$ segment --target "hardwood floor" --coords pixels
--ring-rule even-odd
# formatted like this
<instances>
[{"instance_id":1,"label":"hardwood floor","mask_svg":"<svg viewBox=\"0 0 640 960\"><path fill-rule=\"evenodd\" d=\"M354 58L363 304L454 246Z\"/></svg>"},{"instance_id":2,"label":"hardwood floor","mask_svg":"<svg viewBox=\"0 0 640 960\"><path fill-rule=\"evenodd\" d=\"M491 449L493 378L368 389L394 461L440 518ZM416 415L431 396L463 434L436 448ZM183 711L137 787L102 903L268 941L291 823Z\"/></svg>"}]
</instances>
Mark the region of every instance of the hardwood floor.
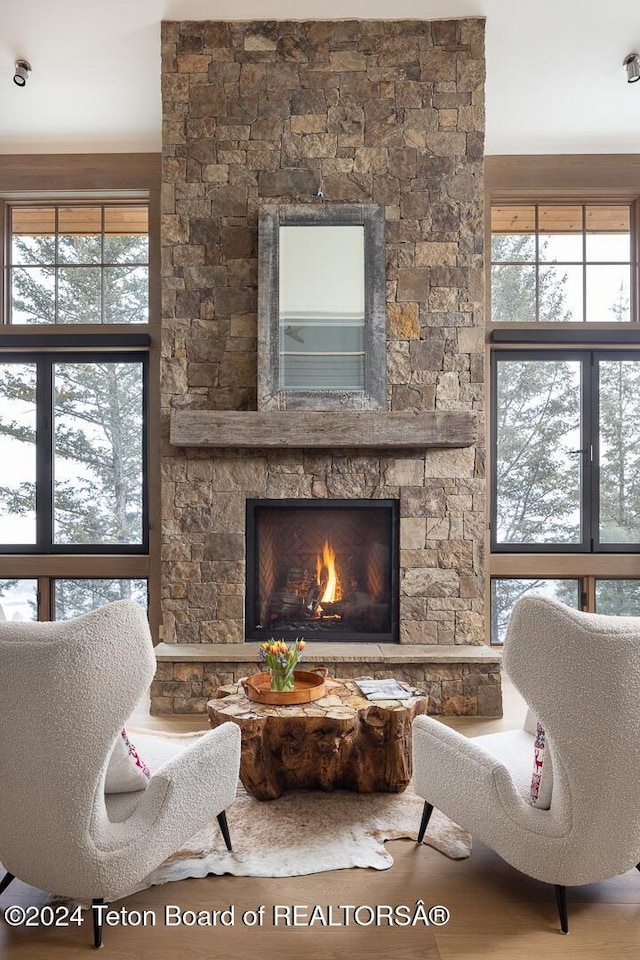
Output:
<instances>
[{"instance_id":1,"label":"hardwood floor","mask_svg":"<svg viewBox=\"0 0 640 960\"><path fill-rule=\"evenodd\" d=\"M206 960L214 956L230 960L301 960L384 960L530 960L599 960L611 954L618 960L636 960L640 954L640 874L636 870L603 883L572 889L569 893L570 935L560 935L553 889L517 873L477 841L469 860L453 862L428 847L418 848L407 839L387 843L396 863L389 871L348 870L287 879L211 877L152 888L115 905L130 910L155 910L157 926L138 928L118 926L105 929L105 956L118 960ZM407 904L412 907L419 898L427 905L444 904L452 915L444 927L272 927L270 923L260 928L242 926L241 914L264 904L269 918L273 905ZM92 944L90 921L64 929L10 928L4 920L0 922L0 958L8 960L65 960L86 955ZM235 909L234 927L165 927L162 922L165 905L171 903L190 910ZM471 736L516 727L522 722L525 707L514 689L505 684L505 718L495 721L456 719L447 722ZM0 899L0 906L42 904L47 895L16 881ZM203 721L146 718L143 705L133 721L139 726L183 732L203 726Z\"/></svg>"}]
</instances>

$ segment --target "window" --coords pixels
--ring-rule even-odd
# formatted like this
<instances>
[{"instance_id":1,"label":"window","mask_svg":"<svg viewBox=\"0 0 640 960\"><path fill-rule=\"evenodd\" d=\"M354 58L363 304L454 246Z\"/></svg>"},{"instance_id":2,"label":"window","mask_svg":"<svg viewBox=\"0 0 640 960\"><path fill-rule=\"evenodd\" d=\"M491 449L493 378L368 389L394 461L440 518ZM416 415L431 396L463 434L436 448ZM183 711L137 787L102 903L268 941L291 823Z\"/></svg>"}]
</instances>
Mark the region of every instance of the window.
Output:
<instances>
[{"instance_id":1,"label":"window","mask_svg":"<svg viewBox=\"0 0 640 960\"><path fill-rule=\"evenodd\" d=\"M114 601L126 599L134 600L146 609L148 601L146 579L107 579L85 578L83 579L55 579L53 583L53 620L64 620L83 615L103 605Z\"/></svg>"},{"instance_id":2,"label":"window","mask_svg":"<svg viewBox=\"0 0 640 960\"><path fill-rule=\"evenodd\" d=\"M492 283L491 318L494 322L531 322L556 323L579 322L622 322L630 320L631 260L630 204L506 204L492 206L491 279Z\"/></svg>"},{"instance_id":3,"label":"window","mask_svg":"<svg viewBox=\"0 0 640 960\"><path fill-rule=\"evenodd\" d=\"M597 613L622 616L640 616L640 580L624 579L613 579L597 578L595 584L595 608Z\"/></svg>"},{"instance_id":4,"label":"window","mask_svg":"<svg viewBox=\"0 0 640 960\"><path fill-rule=\"evenodd\" d=\"M147 550L145 479L145 359L139 355L107 353L101 355L53 353L29 356L28 362L14 360L10 354L0 355L0 459L5 465L0 492L0 548L6 552L122 552Z\"/></svg>"},{"instance_id":5,"label":"window","mask_svg":"<svg viewBox=\"0 0 640 960\"><path fill-rule=\"evenodd\" d=\"M15 205L9 207L9 233L7 273L8 308L7 321L14 324L143 323L148 321L148 209L146 205L103 204L63 205L54 204L45 206Z\"/></svg>"},{"instance_id":6,"label":"window","mask_svg":"<svg viewBox=\"0 0 640 960\"><path fill-rule=\"evenodd\" d=\"M494 463L492 549L591 551L640 551L640 425L637 414L640 391L640 352L617 353L600 351L562 352L547 350L494 353L493 375Z\"/></svg>"},{"instance_id":7,"label":"window","mask_svg":"<svg viewBox=\"0 0 640 960\"><path fill-rule=\"evenodd\" d=\"M34 621L38 619L38 585L36 579L0 579L0 618L9 621Z\"/></svg>"},{"instance_id":8,"label":"window","mask_svg":"<svg viewBox=\"0 0 640 960\"><path fill-rule=\"evenodd\" d=\"M100 579L92 578L54 579L43 578L40 586L46 588L40 592L38 579L0 579L0 618L9 621L34 621L38 619L48 619L61 620L83 615L107 603L123 599L132 599L146 609L148 605L147 579Z\"/></svg>"},{"instance_id":9,"label":"window","mask_svg":"<svg viewBox=\"0 0 640 960\"><path fill-rule=\"evenodd\" d=\"M640 430L638 414L640 391L640 332L638 310L637 201L622 159L612 180L613 197L604 200L601 164L576 171L574 162L523 160L517 173L494 157L496 168L509 183L510 196L491 201L491 270L489 324L491 347L490 384L491 455L490 642L502 643L512 605L524 593L537 592L585 610L620 615L640 615ZM556 185L564 180L569 197L539 197L545 177ZM576 187L591 177L594 183L576 200ZM526 199L526 177L537 199ZM515 195L517 181L522 182L522 196Z\"/></svg>"},{"instance_id":10,"label":"window","mask_svg":"<svg viewBox=\"0 0 640 960\"><path fill-rule=\"evenodd\" d=\"M514 604L523 596L534 594L561 601L570 606L579 608L580 604L581 584L579 579L537 579L491 578L491 644L503 644L509 618Z\"/></svg>"},{"instance_id":11,"label":"window","mask_svg":"<svg viewBox=\"0 0 640 960\"><path fill-rule=\"evenodd\" d=\"M156 436L149 452L149 433L158 429L148 412L157 404L159 241L158 231L159 171L157 159L108 157L82 158L34 158L29 175L22 185L19 170L0 162L0 188L16 192L0 194L0 210L5 233L0 250L3 297L0 301L0 518L0 604L7 619L61 619L80 615L112 600L130 597L147 607L157 636L159 617L158 561L150 558L159 550L158 495L148 496L149 477L158 476ZM44 196L31 192L39 168Z\"/></svg>"}]
</instances>

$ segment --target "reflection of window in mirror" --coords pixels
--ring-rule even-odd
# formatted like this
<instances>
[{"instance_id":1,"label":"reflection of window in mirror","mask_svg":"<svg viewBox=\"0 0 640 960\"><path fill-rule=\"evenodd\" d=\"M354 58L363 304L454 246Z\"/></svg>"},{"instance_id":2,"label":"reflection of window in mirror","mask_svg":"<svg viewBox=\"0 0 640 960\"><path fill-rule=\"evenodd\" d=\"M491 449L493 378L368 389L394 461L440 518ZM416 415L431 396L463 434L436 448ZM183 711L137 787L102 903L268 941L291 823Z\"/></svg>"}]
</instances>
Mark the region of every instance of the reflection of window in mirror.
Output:
<instances>
[{"instance_id":1,"label":"reflection of window in mirror","mask_svg":"<svg viewBox=\"0 0 640 960\"><path fill-rule=\"evenodd\" d=\"M259 334L258 339L259 409L387 409L385 291L384 208L373 204L302 204L263 207L260 212Z\"/></svg>"},{"instance_id":2,"label":"reflection of window in mirror","mask_svg":"<svg viewBox=\"0 0 640 960\"><path fill-rule=\"evenodd\" d=\"M279 299L280 389L364 389L364 327L365 317L364 226L281 226L279 232Z\"/></svg>"}]
</instances>

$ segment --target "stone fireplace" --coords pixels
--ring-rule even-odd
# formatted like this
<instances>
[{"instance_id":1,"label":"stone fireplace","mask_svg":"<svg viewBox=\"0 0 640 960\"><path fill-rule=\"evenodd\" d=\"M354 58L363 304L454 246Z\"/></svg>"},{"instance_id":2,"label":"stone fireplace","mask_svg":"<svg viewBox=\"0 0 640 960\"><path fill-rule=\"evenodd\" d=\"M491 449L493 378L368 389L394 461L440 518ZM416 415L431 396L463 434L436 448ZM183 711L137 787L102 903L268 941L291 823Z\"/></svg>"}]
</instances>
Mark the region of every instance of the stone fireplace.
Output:
<instances>
[{"instance_id":1,"label":"stone fireplace","mask_svg":"<svg viewBox=\"0 0 640 960\"><path fill-rule=\"evenodd\" d=\"M152 697L152 712L203 712L218 686L253 670L256 631L302 632L299 618L283 620L285 607L324 606L315 589L326 585L325 539L341 561L345 597L324 603L345 621L363 607L361 626L327 642L310 643L308 660L320 659L342 676L395 676L419 683L430 693L430 713L500 714L499 656L484 645L485 550L483 252L484 21L465 19L453 21L172 22L163 24L162 367L162 639ZM292 410L257 410L257 222L263 204L317 204L320 190L328 203L379 203L385 216L387 407L335 428L332 413L309 415L305 441L294 434ZM254 561L247 564L247 503L316 501L331 512L345 502L395 504L398 540L380 566L368 561L384 542L380 529L352 534L365 542L361 553L345 546L336 533L290 549L286 566L278 554L251 601L246 592Z\"/></svg>"},{"instance_id":2,"label":"stone fireplace","mask_svg":"<svg viewBox=\"0 0 640 960\"><path fill-rule=\"evenodd\" d=\"M247 500L245 636L248 641L264 641L275 635L290 639L301 637L310 642L347 641L398 642L398 502L383 500L287 500Z\"/></svg>"}]
</instances>

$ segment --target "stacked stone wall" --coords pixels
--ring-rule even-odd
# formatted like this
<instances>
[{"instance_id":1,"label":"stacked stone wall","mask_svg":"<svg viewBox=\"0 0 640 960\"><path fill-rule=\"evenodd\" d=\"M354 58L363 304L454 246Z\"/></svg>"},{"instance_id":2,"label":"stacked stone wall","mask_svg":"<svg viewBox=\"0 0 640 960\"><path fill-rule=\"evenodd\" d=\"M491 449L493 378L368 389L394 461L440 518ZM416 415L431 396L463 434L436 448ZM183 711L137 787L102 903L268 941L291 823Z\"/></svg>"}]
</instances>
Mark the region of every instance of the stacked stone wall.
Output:
<instances>
[{"instance_id":1,"label":"stacked stone wall","mask_svg":"<svg viewBox=\"0 0 640 960\"><path fill-rule=\"evenodd\" d=\"M401 515L400 640L405 643L459 644L484 642L484 542L485 538L483 264L484 21L468 19L451 21L170 22L163 24L162 361L162 594L164 641L182 643L238 643L244 641L245 498L399 498ZM236 450L183 450L168 445L170 412L179 409L250 410L256 407L257 265L257 217L264 203L316 203L319 189L327 202L375 202L384 206L386 222L387 359L389 409L406 411L473 410L479 413L478 442L470 448L408 452L396 457L370 450L253 452Z\"/></svg>"}]
</instances>

